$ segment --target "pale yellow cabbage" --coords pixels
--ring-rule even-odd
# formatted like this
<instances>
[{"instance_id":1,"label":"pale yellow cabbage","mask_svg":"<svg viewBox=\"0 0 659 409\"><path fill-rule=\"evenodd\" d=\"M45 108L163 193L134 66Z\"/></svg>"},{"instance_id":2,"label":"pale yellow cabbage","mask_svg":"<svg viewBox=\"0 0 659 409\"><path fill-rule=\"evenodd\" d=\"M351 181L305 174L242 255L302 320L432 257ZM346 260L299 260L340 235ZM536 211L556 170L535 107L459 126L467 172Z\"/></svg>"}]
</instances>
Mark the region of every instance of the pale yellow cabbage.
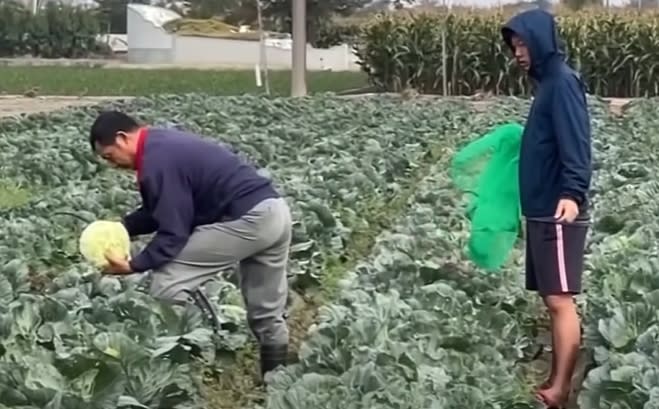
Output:
<instances>
[{"instance_id":1,"label":"pale yellow cabbage","mask_svg":"<svg viewBox=\"0 0 659 409\"><path fill-rule=\"evenodd\" d=\"M83 257L97 268L104 268L108 263L105 254L109 252L121 257L129 258L130 254L130 238L128 233L122 223L118 222L101 220L93 222L86 227L81 234L79 241L79 249Z\"/></svg>"}]
</instances>

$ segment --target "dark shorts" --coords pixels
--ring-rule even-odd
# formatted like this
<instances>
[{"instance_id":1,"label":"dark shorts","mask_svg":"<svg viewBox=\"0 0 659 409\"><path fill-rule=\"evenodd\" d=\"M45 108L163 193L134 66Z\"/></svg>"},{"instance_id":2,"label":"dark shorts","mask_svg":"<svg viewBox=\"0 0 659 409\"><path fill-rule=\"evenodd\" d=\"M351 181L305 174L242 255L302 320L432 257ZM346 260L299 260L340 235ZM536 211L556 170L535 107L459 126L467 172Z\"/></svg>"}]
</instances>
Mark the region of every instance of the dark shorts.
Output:
<instances>
[{"instance_id":1,"label":"dark shorts","mask_svg":"<svg viewBox=\"0 0 659 409\"><path fill-rule=\"evenodd\" d=\"M587 222L577 222L569 224L561 224L548 221L541 221L527 220L526 227L526 289L533 291L537 291L541 296L565 294L577 294L581 292L581 283L584 261L585 244L589 226Z\"/></svg>"}]
</instances>

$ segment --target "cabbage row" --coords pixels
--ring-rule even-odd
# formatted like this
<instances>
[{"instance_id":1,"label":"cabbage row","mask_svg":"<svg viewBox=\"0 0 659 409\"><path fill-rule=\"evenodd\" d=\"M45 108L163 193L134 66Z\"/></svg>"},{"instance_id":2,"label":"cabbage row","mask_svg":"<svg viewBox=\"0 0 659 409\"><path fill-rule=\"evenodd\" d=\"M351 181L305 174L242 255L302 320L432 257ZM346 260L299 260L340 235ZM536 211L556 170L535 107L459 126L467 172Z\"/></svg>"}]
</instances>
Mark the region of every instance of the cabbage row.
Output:
<instances>
[{"instance_id":1,"label":"cabbage row","mask_svg":"<svg viewBox=\"0 0 659 409\"><path fill-rule=\"evenodd\" d=\"M252 160L265 167L290 200L297 223L295 227L294 252L302 252L294 268L297 284L303 287L318 282L322 269L346 256L345 244L353 234L374 229L372 216L377 215L408 186L404 183L428 157L432 146L442 143L438 136L469 120L467 111L456 106L400 105L393 100L347 101L335 98L310 99L296 102L284 99L269 100L252 97L228 98L210 98L200 95L164 96L117 105L150 123L165 126L176 126L216 138L232 145ZM0 129L5 135L0 141L0 161L13 164L0 168L0 179L10 179L29 186L38 183L43 194L37 194L32 202L7 214L9 219L1 228L13 238L0 243L9 245L0 254L9 258L17 257L25 246L14 247L15 240L25 239L27 247L34 244L36 249L32 257L46 263L79 261L74 238L81 227L77 219L56 214L63 212L84 212L86 218L115 217L134 206L137 199L132 175L116 173L92 157L86 137L94 113L92 109L80 109L59 114L33 116L27 121L1 123Z\"/></svg>"},{"instance_id":2,"label":"cabbage row","mask_svg":"<svg viewBox=\"0 0 659 409\"><path fill-rule=\"evenodd\" d=\"M126 281L101 276L78 257L77 237L85 223L78 219L116 218L137 204L133 176L120 173L99 162L90 152L87 134L97 108L79 108L56 113L0 122L0 178L22 184L32 192L31 200L17 208L3 210L0 225L0 311L0 407L43 408L188 408L205 407L200 395L201 369L227 370L221 358L244 347L249 338L244 323L244 310L232 280L218 282L209 289L224 324L219 334L213 335L194 308L174 308L158 303ZM154 125L182 127L230 144L266 169L289 199L296 219L290 274L296 291L315 291L327 278L323 275L363 256L367 247L353 241L376 236L396 215L397 207L389 205L407 196L413 187L411 183L424 173L427 163L450 152L442 149L444 138L465 138L470 131L483 132L495 119L489 116L475 118L464 104L404 103L382 97L351 101L326 96L295 100L248 97L220 98L201 95L173 95L141 99L113 104Z\"/></svg>"},{"instance_id":3,"label":"cabbage row","mask_svg":"<svg viewBox=\"0 0 659 409\"><path fill-rule=\"evenodd\" d=\"M593 366L585 380L579 402L581 409L659 408L659 264L657 239L659 235L659 201L659 183L656 177L659 170L659 119L656 114L659 107L659 100L634 102L623 118L598 125L597 157L598 167L595 189L596 206L596 227L591 239L589 263L589 292L586 298L586 344L592 356Z\"/></svg>"},{"instance_id":4,"label":"cabbage row","mask_svg":"<svg viewBox=\"0 0 659 409\"><path fill-rule=\"evenodd\" d=\"M478 273L464 261L460 250L468 241L468 226L460 212L456 212L462 205L445 175L446 160L434 166L432 174L419 183L407 212L392 229L381 235L371 257L359 265L345 281L341 297L333 304L323 308L319 324L311 329L309 339L300 350L300 362L275 375L268 396L267 409L297 409L322 407L327 409L506 408L531 408L529 384L521 377L522 362L532 353L533 337L527 325L532 323L534 303L529 301L512 269L500 276L487 277Z\"/></svg>"},{"instance_id":5,"label":"cabbage row","mask_svg":"<svg viewBox=\"0 0 659 409\"><path fill-rule=\"evenodd\" d=\"M340 297L322 310L319 324L313 327L300 351L300 362L273 376L266 409L351 408L534 408L533 387L538 384L536 351L545 341L538 337L536 315L543 310L523 288L522 245L516 248L509 264L500 275L484 276L463 259L469 226L459 210L463 205L448 181L446 161L440 161L420 184L394 228L381 234L371 256L358 265L344 282ZM595 168L593 188L594 224L589 244L585 280L586 293L578 299L584 318L584 349L589 361L587 376L577 398L580 409L659 408L659 261L657 255L659 182L653 177L657 172L659 140L656 136L658 101L638 101L621 119L610 115L604 102L592 99ZM508 112L501 113L499 120L523 119L529 104L503 98L496 107L507 106ZM446 139L451 146L461 141Z\"/></svg>"},{"instance_id":6,"label":"cabbage row","mask_svg":"<svg viewBox=\"0 0 659 409\"><path fill-rule=\"evenodd\" d=\"M500 122L523 119L529 104L516 98L496 100L495 109L475 110L460 102L406 101L381 97L349 100L326 96L298 100L245 97L222 98L199 95L177 95L145 98L113 104L152 124L185 128L233 145L272 176L291 204L296 222L290 273L295 291L312 293L331 282L336 272L351 266L336 300L322 309L320 319L299 351L300 362L273 376L266 405L269 409L340 408L532 408L533 359L539 347L537 299L522 289L520 247L501 275L485 276L466 261L463 252L469 228L462 211L463 202L447 179L447 163L457 148ZM0 122L0 177L23 185L33 193L22 207L0 210L0 241L0 407L43 408L205 408L201 395L202 371L230 371L224 358L249 343L241 300L231 275L208 288L223 320L223 329L215 336L195 308L175 308L156 302L129 283L100 275L79 259L76 239L85 223L70 214L87 219L118 217L138 203L133 177L108 168L91 155L86 136L96 108L82 108ZM595 224L589 243L586 294L579 299L584 318L586 350L592 355L592 365L579 396L580 409L659 408L659 325L658 204L656 119L657 101L638 101L622 119L609 116L603 103L592 100L596 170L593 191Z\"/></svg>"}]
</instances>

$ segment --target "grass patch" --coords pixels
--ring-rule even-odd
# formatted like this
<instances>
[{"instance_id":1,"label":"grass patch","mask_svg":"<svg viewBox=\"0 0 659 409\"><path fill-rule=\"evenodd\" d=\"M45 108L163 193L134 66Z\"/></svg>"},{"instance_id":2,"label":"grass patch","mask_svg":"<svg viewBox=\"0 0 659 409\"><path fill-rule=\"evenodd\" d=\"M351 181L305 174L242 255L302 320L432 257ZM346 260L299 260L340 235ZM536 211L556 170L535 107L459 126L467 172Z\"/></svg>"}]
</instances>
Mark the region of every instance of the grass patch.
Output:
<instances>
[{"instance_id":1,"label":"grass patch","mask_svg":"<svg viewBox=\"0 0 659 409\"><path fill-rule=\"evenodd\" d=\"M29 190L10 180L0 180L0 210L7 210L25 205L29 200L31 196Z\"/></svg>"},{"instance_id":2,"label":"grass patch","mask_svg":"<svg viewBox=\"0 0 659 409\"><path fill-rule=\"evenodd\" d=\"M202 92L214 95L235 95L264 92L264 88L257 88L253 70L227 70L169 69L138 69L48 66L0 67L0 93L11 94L23 94L34 89L38 95L122 96L138 96L161 93L183 93ZM307 84L309 92L337 92L367 86L366 76L359 72L323 72L315 71L307 73ZM278 70L268 72L272 94L285 96L290 94L290 70Z\"/></svg>"}]
</instances>

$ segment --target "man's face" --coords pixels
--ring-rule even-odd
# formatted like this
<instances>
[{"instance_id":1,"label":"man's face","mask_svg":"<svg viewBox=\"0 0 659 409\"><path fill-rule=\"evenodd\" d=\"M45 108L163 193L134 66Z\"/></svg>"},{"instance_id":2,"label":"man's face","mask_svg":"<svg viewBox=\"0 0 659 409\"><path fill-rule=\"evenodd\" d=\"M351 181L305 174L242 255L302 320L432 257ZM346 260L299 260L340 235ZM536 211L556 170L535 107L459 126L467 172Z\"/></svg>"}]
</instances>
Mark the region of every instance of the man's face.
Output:
<instances>
[{"instance_id":1,"label":"man's face","mask_svg":"<svg viewBox=\"0 0 659 409\"><path fill-rule=\"evenodd\" d=\"M96 144L96 152L105 160L114 166L123 169L133 169L135 161L135 153L133 149L131 149L130 136L122 132L120 132L117 136L114 144L106 146Z\"/></svg>"},{"instance_id":2,"label":"man's face","mask_svg":"<svg viewBox=\"0 0 659 409\"><path fill-rule=\"evenodd\" d=\"M528 72L530 68L531 64L531 59L529 51L527 45L516 35L512 35L511 41L514 51L514 55L516 60L518 64L523 70Z\"/></svg>"}]
</instances>

